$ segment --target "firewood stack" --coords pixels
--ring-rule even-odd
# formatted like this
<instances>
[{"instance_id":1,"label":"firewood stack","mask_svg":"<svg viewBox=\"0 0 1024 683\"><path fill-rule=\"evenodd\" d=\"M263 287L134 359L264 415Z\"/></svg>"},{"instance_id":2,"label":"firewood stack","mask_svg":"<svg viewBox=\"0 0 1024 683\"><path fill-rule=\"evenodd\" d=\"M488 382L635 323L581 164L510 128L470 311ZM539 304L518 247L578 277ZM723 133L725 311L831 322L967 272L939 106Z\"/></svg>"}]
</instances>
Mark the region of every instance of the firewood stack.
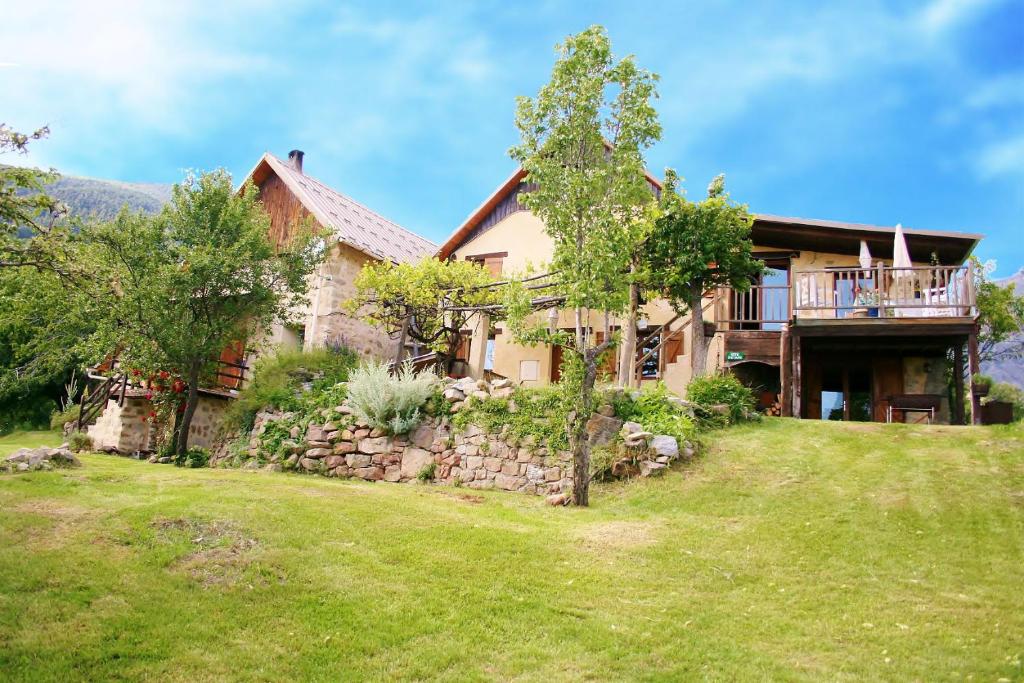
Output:
<instances>
[{"instance_id":1,"label":"firewood stack","mask_svg":"<svg viewBox=\"0 0 1024 683\"><path fill-rule=\"evenodd\" d=\"M775 400L771 404L765 411L765 415L770 416L781 416L782 412L781 394L777 394Z\"/></svg>"}]
</instances>

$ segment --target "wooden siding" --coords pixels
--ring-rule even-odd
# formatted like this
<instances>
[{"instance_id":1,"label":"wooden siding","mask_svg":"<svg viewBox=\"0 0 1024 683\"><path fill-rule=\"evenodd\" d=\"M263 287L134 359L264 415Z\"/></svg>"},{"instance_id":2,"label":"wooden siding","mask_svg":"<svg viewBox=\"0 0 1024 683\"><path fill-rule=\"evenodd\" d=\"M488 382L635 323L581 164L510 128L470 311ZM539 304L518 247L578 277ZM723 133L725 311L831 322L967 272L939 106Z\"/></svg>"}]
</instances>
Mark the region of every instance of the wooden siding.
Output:
<instances>
[{"instance_id":1,"label":"wooden siding","mask_svg":"<svg viewBox=\"0 0 1024 683\"><path fill-rule=\"evenodd\" d=\"M459 244L465 244L492 228L505 218L519 211L524 211L528 210L519 200L520 193L531 189L532 185L523 183L517 186L488 212Z\"/></svg>"},{"instance_id":2,"label":"wooden siding","mask_svg":"<svg viewBox=\"0 0 1024 683\"><path fill-rule=\"evenodd\" d=\"M271 172L259 186L260 192L260 199L271 219L270 237L275 244L280 246L286 243L293 235L296 229L306 217L311 215L294 194L280 178L277 174Z\"/></svg>"},{"instance_id":3,"label":"wooden siding","mask_svg":"<svg viewBox=\"0 0 1024 683\"><path fill-rule=\"evenodd\" d=\"M760 362L779 367L781 360L780 332L770 331L731 331L724 334L724 350L726 354L730 352L740 352L745 355L744 360L738 362ZM734 363L726 363L730 365Z\"/></svg>"}]
</instances>

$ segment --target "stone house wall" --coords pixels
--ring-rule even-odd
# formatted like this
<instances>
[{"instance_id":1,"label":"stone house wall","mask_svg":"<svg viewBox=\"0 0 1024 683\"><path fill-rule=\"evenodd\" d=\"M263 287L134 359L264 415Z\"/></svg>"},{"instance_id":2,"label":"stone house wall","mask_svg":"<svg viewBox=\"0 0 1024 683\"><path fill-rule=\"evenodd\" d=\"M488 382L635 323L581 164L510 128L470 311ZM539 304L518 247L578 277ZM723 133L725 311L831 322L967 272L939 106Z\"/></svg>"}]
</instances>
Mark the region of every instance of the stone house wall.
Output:
<instances>
[{"instance_id":1,"label":"stone house wall","mask_svg":"<svg viewBox=\"0 0 1024 683\"><path fill-rule=\"evenodd\" d=\"M129 394L125 398L123 407L116 399L111 399L95 424L88 427L87 433L92 438L94 449L128 454L155 450L154 431L149 421L143 419L153 410L152 403L143 396L133 396ZM214 447L221 419L231 399L219 395L201 393L191 425L189 440L190 445L209 449Z\"/></svg>"}]
</instances>

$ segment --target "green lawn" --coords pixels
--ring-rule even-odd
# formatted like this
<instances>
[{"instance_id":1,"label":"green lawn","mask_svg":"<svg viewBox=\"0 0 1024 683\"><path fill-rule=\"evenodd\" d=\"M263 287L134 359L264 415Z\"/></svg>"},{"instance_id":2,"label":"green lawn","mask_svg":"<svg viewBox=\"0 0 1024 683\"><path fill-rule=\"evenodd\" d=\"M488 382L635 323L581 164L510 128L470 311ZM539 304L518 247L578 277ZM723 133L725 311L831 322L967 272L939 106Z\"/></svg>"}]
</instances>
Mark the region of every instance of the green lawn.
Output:
<instances>
[{"instance_id":1,"label":"green lawn","mask_svg":"<svg viewBox=\"0 0 1024 683\"><path fill-rule=\"evenodd\" d=\"M63 439L62 434L52 431L16 431L0 437L0 456L6 456L21 448L26 447L34 448L42 446L50 446L55 447L61 444Z\"/></svg>"},{"instance_id":2,"label":"green lawn","mask_svg":"<svg viewBox=\"0 0 1024 683\"><path fill-rule=\"evenodd\" d=\"M445 487L358 483L296 475L180 469L109 456L85 456L82 469L0 476L0 678L9 680L126 679L364 680L369 679L517 680L962 680L1021 680L1024 651L1024 429L848 425L774 420L715 434L704 457L659 480L597 486L592 509L551 508L530 497Z\"/></svg>"}]
</instances>

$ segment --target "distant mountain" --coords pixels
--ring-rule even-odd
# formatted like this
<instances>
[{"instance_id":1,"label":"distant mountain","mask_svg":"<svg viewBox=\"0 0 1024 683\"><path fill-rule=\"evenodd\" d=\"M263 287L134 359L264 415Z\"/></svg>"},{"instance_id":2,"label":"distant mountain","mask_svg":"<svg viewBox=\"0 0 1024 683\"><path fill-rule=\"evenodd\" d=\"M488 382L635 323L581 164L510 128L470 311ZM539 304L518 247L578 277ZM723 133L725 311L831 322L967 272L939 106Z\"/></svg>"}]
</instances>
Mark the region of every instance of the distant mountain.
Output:
<instances>
[{"instance_id":1,"label":"distant mountain","mask_svg":"<svg viewBox=\"0 0 1024 683\"><path fill-rule=\"evenodd\" d=\"M80 217L107 220L113 218L123 206L127 205L129 209L151 213L157 213L170 199L172 186L168 184L133 183L108 180L70 176L63 176L47 187L47 192L67 205L73 214Z\"/></svg>"},{"instance_id":2,"label":"distant mountain","mask_svg":"<svg viewBox=\"0 0 1024 683\"><path fill-rule=\"evenodd\" d=\"M147 213L157 213L170 199L172 186L168 184L142 183L134 183L74 176L63 176L47 186L47 193L67 205L71 215L85 219L104 221L112 219L124 205L134 211L143 211Z\"/></svg>"},{"instance_id":3,"label":"distant mountain","mask_svg":"<svg viewBox=\"0 0 1024 683\"><path fill-rule=\"evenodd\" d=\"M997 381L1008 382L1024 389L1024 359L1006 359L982 364L982 371ZM1015 275L996 281L999 285L1006 286L1015 284L1015 292L1019 295L1024 295L1024 266ZM1017 338L1023 337L1024 333L1020 333Z\"/></svg>"}]
</instances>

